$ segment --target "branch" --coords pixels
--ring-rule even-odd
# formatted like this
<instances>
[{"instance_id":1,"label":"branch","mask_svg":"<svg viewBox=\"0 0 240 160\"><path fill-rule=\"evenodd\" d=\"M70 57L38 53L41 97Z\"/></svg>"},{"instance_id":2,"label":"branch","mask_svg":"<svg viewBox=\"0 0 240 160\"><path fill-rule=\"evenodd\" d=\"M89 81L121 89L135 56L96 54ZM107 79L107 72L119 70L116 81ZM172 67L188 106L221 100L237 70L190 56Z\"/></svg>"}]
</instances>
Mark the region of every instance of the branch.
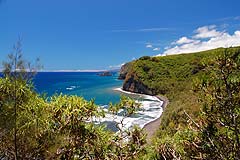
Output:
<instances>
[{"instance_id":1,"label":"branch","mask_svg":"<svg viewBox=\"0 0 240 160\"><path fill-rule=\"evenodd\" d=\"M196 123L193 119L194 118L192 118L187 114L185 110L184 109L184 114L196 125L200 130L200 125Z\"/></svg>"}]
</instances>

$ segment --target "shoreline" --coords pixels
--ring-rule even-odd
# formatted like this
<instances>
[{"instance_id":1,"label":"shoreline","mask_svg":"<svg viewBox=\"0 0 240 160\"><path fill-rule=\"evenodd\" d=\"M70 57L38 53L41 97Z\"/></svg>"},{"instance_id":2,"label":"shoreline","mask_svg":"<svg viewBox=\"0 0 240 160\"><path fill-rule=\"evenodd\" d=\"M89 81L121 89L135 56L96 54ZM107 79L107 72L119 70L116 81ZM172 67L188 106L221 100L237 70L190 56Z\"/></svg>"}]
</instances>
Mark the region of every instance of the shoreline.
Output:
<instances>
[{"instance_id":1,"label":"shoreline","mask_svg":"<svg viewBox=\"0 0 240 160\"><path fill-rule=\"evenodd\" d=\"M147 134L147 138L146 136L147 143L150 143L151 141L151 139L154 135L158 129L160 125L161 121L161 117L162 113L161 113L158 118L154 119L151 121L145 124L142 128L143 129L144 129ZM121 88L116 88L113 90L128 94L139 95L137 96L151 97L150 99L155 101L162 102L161 107L163 112L167 105L168 105L169 101L166 97L162 96L154 96L145 94L141 94L127 91L125 91Z\"/></svg>"},{"instance_id":2,"label":"shoreline","mask_svg":"<svg viewBox=\"0 0 240 160\"><path fill-rule=\"evenodd\" d=\"M147 143L151 143L151 139L156 133L161 123L161 116L160 114L159 118L156 119L148 123L143 127L147 133L147 138L146 136ZM156 97L163 102L162 106L161 106L163 110L164 112L164 110L169 103L169 101L166 97L162 96L154 96Z\"/></svg>"},{"instance_id":3,"label":"shoreline","mask_svg":"<svg viewBox=\"0 0 240 160\"><path fill-rule=\"evenodd\" d=\"M119 87L120 88L115 88L112 90L119 92L125 93L126 94L135 95L143 97L148 97L145 99L153 100L154 101L163 102L162 99L161 99L156 96L149 95L145 94L136 93L128 91L126 91Z\"/></svg>"}]
</instances>

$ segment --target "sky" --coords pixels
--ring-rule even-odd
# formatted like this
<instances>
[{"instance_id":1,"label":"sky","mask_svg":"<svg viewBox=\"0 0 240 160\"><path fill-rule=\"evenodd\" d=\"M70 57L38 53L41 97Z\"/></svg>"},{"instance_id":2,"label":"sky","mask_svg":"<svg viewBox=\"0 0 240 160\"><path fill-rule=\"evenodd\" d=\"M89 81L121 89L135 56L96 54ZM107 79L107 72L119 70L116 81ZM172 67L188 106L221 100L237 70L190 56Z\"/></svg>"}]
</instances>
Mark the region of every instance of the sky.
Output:
<instances>
[{"instance_id":1,"label":"sky","mask_svg":"<svg viewBox=\"0 0 240 160\"><path fill-rule=\"evenodd\" d=\"M173 54L194 52L221 47L236 46L240 45L240 13L239 8L240 4L240 0L123 0L119 1L113 0L43 0L39 1L31 0L0 0L0 61L6 60L8 54L12 52L13 45L17 42L19 36L22 40L22 48L25 59L32 61L37 58L40 58L45 70L93 70L112 69L118 67L124 63L138 58L142 56L168 55Z\"/></svg>"}]
</instances>

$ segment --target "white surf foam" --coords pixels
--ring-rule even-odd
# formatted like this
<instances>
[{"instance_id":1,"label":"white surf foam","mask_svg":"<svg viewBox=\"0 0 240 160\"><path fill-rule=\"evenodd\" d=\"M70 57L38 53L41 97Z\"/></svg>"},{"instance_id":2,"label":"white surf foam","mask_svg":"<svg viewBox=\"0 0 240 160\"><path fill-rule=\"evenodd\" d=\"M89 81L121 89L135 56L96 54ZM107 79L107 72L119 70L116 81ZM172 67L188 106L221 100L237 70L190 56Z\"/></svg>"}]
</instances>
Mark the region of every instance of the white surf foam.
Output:
<instances>
[{"instance_id":1,"label":"white surf foam","mask_svg":"<svg viewBox=\"0 0 240 160\"><path fill-rule=\"evenodd\" d=\"M151 122L155 120L160 117L163 111L162 107L163 101L159 100L157 97L148 95L133 93L125 91L124 91L120 88L113 89L121 92L128 94L136 95L140 97L141 97L142 100L135 100L138 101L136 102L141 104L141 110L139 111L134 115L130 117L125 117L118 115L114 115L107 113L106 114L104 118L101 118L95 121L103 122L101 123L108 122L114 122L120 123L122 119L123 120L124 128L122 129L128 129L135 125L137 125L141 128L143 128L146 124ZM106 106L104 106L104 110L107 111ZM120 128L122 127L120 126L119 126Z\"/></svg>"},{"instance_id":2,"label":"white surf foam","mask_svg":"<svg viewBox=\"0 0 240 160\"><path fill-rule=\"evenodd\" d=\"M76 86L69 86L71 87L67 87L66 90L72 90L78 87Z\"/></svg>"}]
</instances>

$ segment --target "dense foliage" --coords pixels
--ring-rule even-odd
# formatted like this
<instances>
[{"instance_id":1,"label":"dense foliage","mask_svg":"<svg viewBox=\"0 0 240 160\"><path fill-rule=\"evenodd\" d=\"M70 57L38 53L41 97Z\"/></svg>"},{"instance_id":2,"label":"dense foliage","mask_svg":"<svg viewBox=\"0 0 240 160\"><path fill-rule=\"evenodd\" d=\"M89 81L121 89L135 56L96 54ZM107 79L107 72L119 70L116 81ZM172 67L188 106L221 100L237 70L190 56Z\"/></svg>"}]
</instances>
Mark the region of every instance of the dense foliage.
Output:
<instances>
[{"instance_id":1,"label":"dense foliage","mask_svg":"<svg viewBox=\"0 0 240 160\"><path fill-rule=\"evenodd\" d=\"M92 101L86 101L82 97L61 95L55 95L49 98L36 93L26 70L26 64L22 59L18 46L15 54L9 57L11 61L4 63L6 71L4 77L0 78L0 159L117 159L121 160L134 159L240 159L240 145L239 141L240 131L240 48L219 49L192 54L167 56L163 57L143 57L132 62L129 66L126 78L132 77L157 95L165 95L169 100L169 105L164 109L159 130L151 143L146 144L146 134L136 126L130 129L124 129L124 119L116 124L119 131L115 133L109 130L97 120L109 113L117 115L131 116L142 107L129 97L122 97L118 104L110 104L108 113L104 111Z\"/></svg>"},{"instance_id":2,"label":"dense foliage","mask_svg":"<svg viewBox=\"0 0 240 160\"><path fill-rule=\"evenodd\" d=\"M206 74L201 77L198 85L198 89L203 91L201 97L202 104L203 104L201 117L200 122L197 126L198 135L195 141L196 146L196 150L194 154L202 158L207 159L240 159L240 143L239 139L240 133L240 68L240 50L234 51L229 50L225 49L222 54L206 64ZM202 153L201 155L198 153Z\"/></svg>"},{"instance_id":3,"label":"dense foliage","mask_svg":"<svg viewBox=\"0 0 240 160\"><path fill-rule=\"evenodd\" d=\"M163 159L211 159L211 157L217 159L236 159L239 155L239 125L239 101L240 97L239 92L239 64L239 47L225 49L223 48L191 54L176 55L161 57L150 57L146 56L134 61L129 72L126 76L125 83L129 82L128 79L133 78L139 82L154 94L167 96L170 102L165 109L161 117L161 124L158 132L153 142L154 144L152 158Z\"/></svg>"},{"instance_id":4,"label":"dense foliage","mask_svg":"<svg viewBox=\"0 0 240 160\"><path fill-rule=\"evenodd\" d=\"M23 159L89 159L131 159L136 158L145 152L145 148L143 146L146 144L145 137L141 129L136 127L130 130L122 129L119 134L117 134L108 130L102 125L97 125L95 121L96 117L103 117L105 113L103 111L100 107L94 104L94 101L87 101L80 97L74 96L56 95L49 98L42 97L35 93L32 87L24 81L20 81L16 80L15 85L11 82L9 77L0 78L0 110L0 137L1 135L0 144L0 157L14 159L14 158ZM138 107L139 105L132 100L127 98L122 98L122 101L118 104L112 105L110 112L117 114L119 109L125 109L126 103L131 104L126 109L126 116L132 115ZM14 125L15 115L16 117L16 140L14 137ZM17 101L16 116L14 113L14 101ZM16 141L17 147L17 157L16 157L14 145ZM17 96L17 97L13 99L15 91Z\"/></svg>"},{"instance_id":5,"label":"dense foliage","mask_svg":"<svg viewBox=\"0 0 240 160\"><path fill-rule=\"evenodd\" d=\"M3 77L0 77L0 159L118 159L123 160L132 159L136 159L145 153L145 148L143 147L146 143L145 136L140 128L136 127L129 129L124 129L124 124L117 124L117 126L122 125L121 129L117 133L113 132L106 128L104 124L99 124L98 119L105 116L105 112L92 101L85 101L82 97L61 95L55 95L51 97L46 97L36 93L30 79L34 74L33 70L30 64L23 60L20 41L14 47L13 53L8 56L9 60L3 63L4 67ZM126 116L132 116L140 106L135 101L123 96L120 103L110 106L109 112L113 114L118 114L120 110L124 110Z\"/></svg>"}]
</instances>

